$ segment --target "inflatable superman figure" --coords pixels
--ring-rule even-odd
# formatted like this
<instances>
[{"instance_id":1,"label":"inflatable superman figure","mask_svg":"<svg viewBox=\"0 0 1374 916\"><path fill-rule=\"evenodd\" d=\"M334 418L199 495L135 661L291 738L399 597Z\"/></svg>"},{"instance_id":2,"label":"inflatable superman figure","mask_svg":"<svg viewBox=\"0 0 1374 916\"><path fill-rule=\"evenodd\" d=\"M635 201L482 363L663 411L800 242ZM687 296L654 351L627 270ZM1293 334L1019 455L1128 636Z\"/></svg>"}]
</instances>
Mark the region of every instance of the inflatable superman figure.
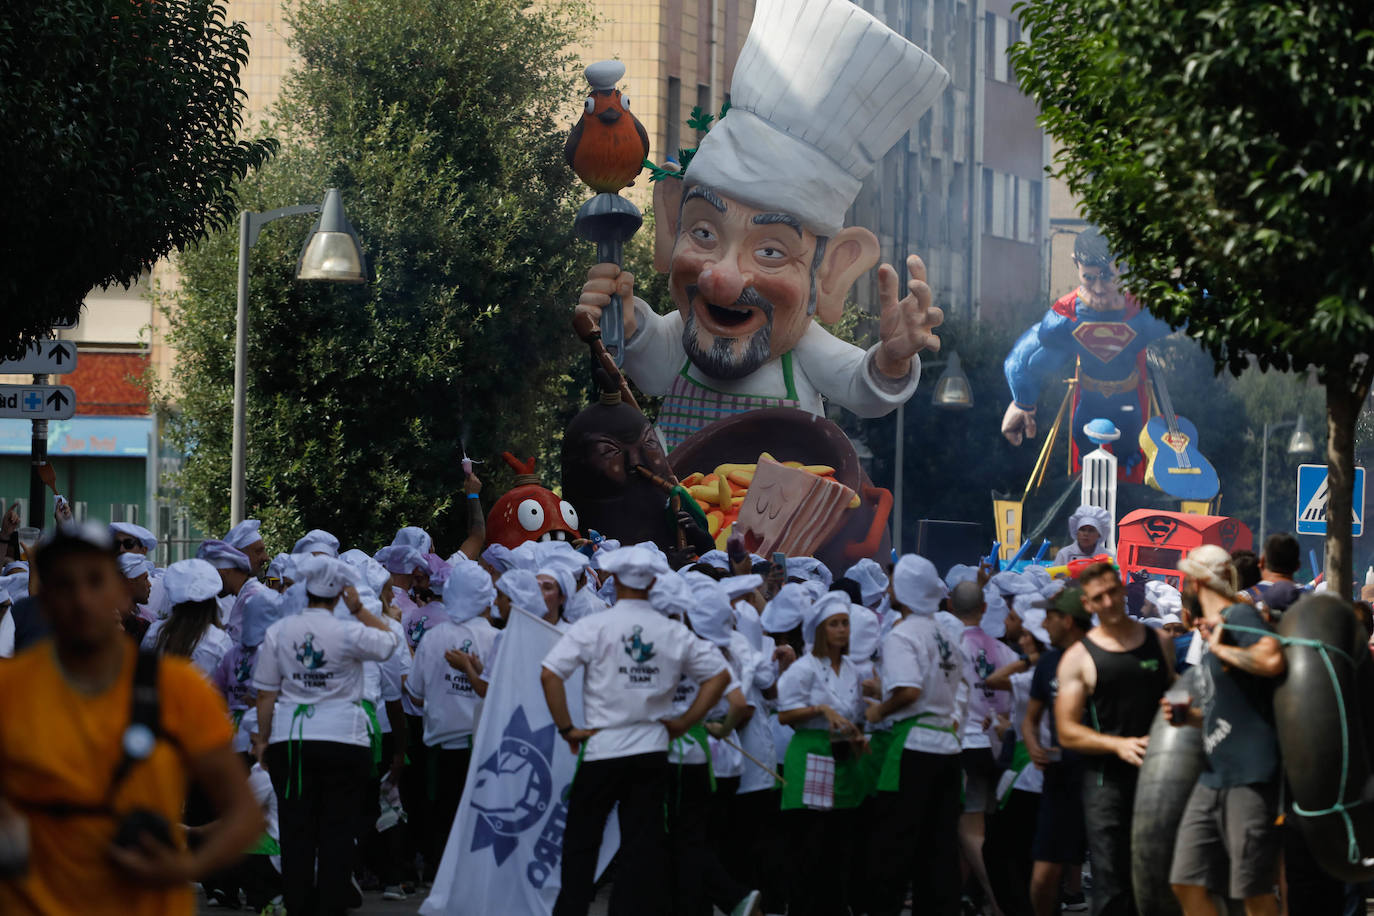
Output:
<instances>
[{"instance_id":1,"label":"inflatable superman figure","mask_svg":"<svg viewBox=\"0 0 1374 916\"><path fill-rule=\"evenodd\" d=\"M1079 457L1096 447L1082 429L1089 420L1100 417L1112 420L1122 433L1116 445L1120 479L1143 482L1143 456L1136 444L1149 410L1145 355L1148 344L1171 333L1169 325L1141 309L1138 303L1117 289L1115 265L1106 240L1095 228L1087 228L1075 240L1074 259L1080 282L1079 288L1055 302L1051 309L1019 338L1004 362L1004 372L1013 398L1004 415L1001 431L1014 446L1036 435L1036 407L1042 384L1061 375L1074 362L1077 385L1071 420L1074 470L1079 470Z\"/></svg>"}]
</instances>

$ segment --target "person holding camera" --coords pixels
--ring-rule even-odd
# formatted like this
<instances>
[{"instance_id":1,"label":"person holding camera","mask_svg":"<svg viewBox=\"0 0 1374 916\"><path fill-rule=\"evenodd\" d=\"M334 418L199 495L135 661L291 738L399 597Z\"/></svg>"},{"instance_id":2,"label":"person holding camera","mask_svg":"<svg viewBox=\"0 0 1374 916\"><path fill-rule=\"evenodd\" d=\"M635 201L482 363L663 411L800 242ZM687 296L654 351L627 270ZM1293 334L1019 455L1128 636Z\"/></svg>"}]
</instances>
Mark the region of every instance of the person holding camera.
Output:
<instances>
[{"instance_id":1,"label":"person holding camera","mask_svg":"<svg viewBox=\"0 0 1374 916\"><path fill-rule=\"evenodd\" d=\"M261 813L248 787L246 768L230 747L231 731L225 702L188 660L141 653L123 631L119 611L130 595L109 535L100 528L67 526L40 543L35 562L40 602L52 636L0 666L0 913L53 914L193 914L196 907L191 882L233 863L264 829ZM219 817L194 850L188 850L180 823L189 785L194 782L206 793Z\"/></svg>"}]
</instances>

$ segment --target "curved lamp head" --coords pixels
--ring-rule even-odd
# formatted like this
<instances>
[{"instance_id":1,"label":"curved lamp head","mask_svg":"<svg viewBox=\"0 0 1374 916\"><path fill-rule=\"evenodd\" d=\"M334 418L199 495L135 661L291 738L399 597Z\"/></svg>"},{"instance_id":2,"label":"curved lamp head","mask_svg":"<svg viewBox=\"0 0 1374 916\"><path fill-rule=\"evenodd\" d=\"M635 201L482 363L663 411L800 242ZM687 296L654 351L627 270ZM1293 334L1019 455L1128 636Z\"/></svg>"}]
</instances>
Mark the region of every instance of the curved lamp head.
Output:
<instances>
[{"instance_id":1,"label":"curved lamp head","mask_svg":"<svg viewBox=\"0 0 1374 916\"><path fill-rule=\"evenodd\" d=\"M331 187L326 193L319 217L305 243L300 254L296 274L297 279L347 283L366 283L367 276L363 254L358 240L344 213L341 195L337 189Z\"/></svg>"},{"instance_id":2,"label":"curved lamp head","mask_svg":"<svg viewBox=\"0 0 1374 916\"><path fill-rule=\"evenodd\" d=\"M974 404L970 383L962 368L957 352L951 351L947 365L937 382L932 397L932 403L935 407L955 410L970 409Z\"/></svg>"},{"instance_id":3,"label":"curved lamp head","mask_svg":"<svg viewBox=\"0 0 1374 916\"><path fill-rule=\"evenodd\" d=\"M1316 449L1314 438L1306 429L1304 416L1299 415L1296 426L1289 439L1287 451L1291 455L1305 455L1313 453Z\"/></svg>"}]
</instances>

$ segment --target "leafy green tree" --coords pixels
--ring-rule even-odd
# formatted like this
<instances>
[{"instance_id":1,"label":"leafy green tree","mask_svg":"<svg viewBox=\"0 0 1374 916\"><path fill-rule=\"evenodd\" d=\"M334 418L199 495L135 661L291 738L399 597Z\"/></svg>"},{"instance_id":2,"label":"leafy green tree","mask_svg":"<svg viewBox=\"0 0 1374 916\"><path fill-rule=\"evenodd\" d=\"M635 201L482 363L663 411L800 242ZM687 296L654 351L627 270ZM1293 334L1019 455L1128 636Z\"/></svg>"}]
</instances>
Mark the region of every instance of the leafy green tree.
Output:
<instances>
[{"instance_id":1,"label":"leafy green tree","mask_svg":"<svg viewBox=\"0 0 1374 916\"><path fill-rule=\"evenodd\" d=\"M317 525L360 547L386 542L399 525L414 524L430 529L441 549L454 549L467 529L460 460L465 444L486 483L487 502L510 481L498 454L539 455L547 483L557 474L557 433L581 402L569 377L577 346L569 319L591 251L572 236L576 181L561 158L570 102L580 97L571 47L583 8L565 0L526 7L508 0L303 0L288 11L292 44L301 59L273 113L284 152L241 186L245 206L255 211L319 200L325 187L338 186L376 277L369 285L342 288L292 281L298 248L308 229L306 220L276 222L267 227L252 254L247 427L247 506L280 545ZM171 435L188 453L181 480L194 517L206 531L227 526L237 236L223 231L183 258L181 290L171 305L172 341L179 351Z\"/></svg>"},{"instance_id":2,"label":"leafy green tree","mask_svg":"<svg viewBox=\"0 0 1374 916\"><path fill-rule=\"evenodd\" d=\"M1217 367L1239 372L1254 360L1261 368L1316 369L1326 392L1327 454L1331 485L1325 571L1330 582L1351 582L1351 520L1355 423L1374 374L1369 345L1373 338L1374 216L1367 204L1374 189L1374 155L1366 136L1374 100L1374 6L1362 0L1252 2L1242 0L1028 0L1015 7L1023 26L1035 38L1011 51L1022 88L1041 105L1043 126L1062 144L1056 169L1132 270L1125 283L1153 312L1181 326L1208 350Z\"/></svg>"},{"instance_id":3,"label":"leafy green tree","mask_svg":"<svg viewBox=\"0 0 1374 916\"><path fill-rule=\"evenodd\" d=\"M7 180L5 207L0 208L0 247L6 267L0 279L0 358L16 357L60 319L75 319L90 288L118 283L128 286L159 259L222 226L234 216L233 183L267 160L275 147L271 139L239 140L244 102L238 76L249 55L244 24L227 21L223 0L59 0L8 4L0 24L0 119L6 127L0 146L0 172Z\"/></svg>"}]
</instances>

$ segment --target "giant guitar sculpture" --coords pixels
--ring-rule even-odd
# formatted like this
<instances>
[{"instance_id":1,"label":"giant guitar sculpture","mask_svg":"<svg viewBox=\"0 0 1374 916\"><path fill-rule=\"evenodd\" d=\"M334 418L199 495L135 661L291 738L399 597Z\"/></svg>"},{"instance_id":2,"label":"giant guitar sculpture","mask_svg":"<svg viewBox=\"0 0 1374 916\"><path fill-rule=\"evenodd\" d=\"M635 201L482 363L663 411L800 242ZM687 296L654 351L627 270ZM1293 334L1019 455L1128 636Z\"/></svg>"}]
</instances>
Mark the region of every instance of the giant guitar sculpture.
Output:
<instances>
[{"instance_id":1,"label":"giant guitar sculpture","mask_svg":"<svg viewBox=\"0 0 1374 916\"><path fill-rule=\"evenodd\" d=\"M1198 431L1191 421L1175 413L1164 376L1164 370L1156 354L1148 353L1150 376L1155 386L1161 414L1151 418L1139 434L1139 443L1147 458L1145 478L1147 484L1181 500L1210 500L1216 496L1220 486L1217 472L1197 447Z\"/></svg>"}]
</instances>

